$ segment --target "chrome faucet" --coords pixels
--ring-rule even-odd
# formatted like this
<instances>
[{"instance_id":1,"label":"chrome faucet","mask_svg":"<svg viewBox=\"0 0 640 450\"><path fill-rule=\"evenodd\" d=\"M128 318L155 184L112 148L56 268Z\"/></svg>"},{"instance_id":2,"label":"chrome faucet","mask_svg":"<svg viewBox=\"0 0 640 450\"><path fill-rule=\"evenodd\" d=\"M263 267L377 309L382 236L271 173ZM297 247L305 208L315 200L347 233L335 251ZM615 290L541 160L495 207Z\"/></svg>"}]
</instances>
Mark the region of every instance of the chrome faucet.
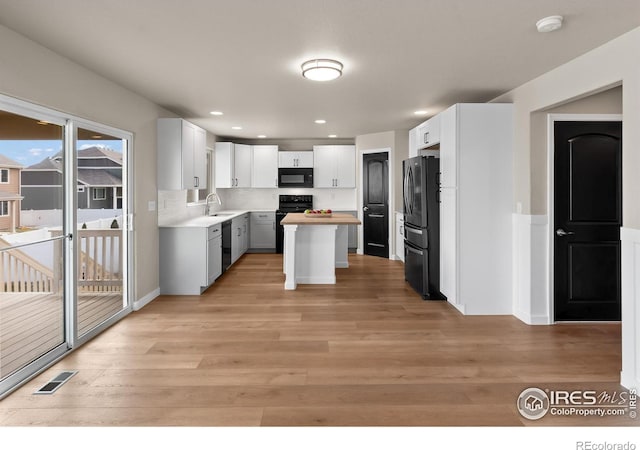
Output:
<instances>
[{"instance_id":1,"label":"chrome faucet","mask_svg":"<svg viewBox=\"0 0 640 450\"><path fill-rule=\"evenodd\" d=\"M221 201L219 197L215 192L213 192L208 194L205 200L205 216L209 216L211 211L210 210L210 204L209 202L210 198L214 198L218 205L221 205Z\"/></svg>"}]
</instances>

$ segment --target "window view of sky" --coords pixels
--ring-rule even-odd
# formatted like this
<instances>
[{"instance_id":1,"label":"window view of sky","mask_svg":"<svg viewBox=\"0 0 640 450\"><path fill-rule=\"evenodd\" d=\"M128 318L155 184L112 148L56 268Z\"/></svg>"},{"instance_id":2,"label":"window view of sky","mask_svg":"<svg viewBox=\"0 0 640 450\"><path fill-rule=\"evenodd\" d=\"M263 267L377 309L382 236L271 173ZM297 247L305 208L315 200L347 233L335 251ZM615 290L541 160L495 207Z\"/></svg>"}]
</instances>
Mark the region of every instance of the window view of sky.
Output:
<instances>
[{"instance_id":1,"label":"window view of sky","mask_svg":"<svg viewBox=\"0 0 640 450\"><path fill-rule=\"evenodd\" d=\"M0 154L12 159L25 167L30 166L39 162L46 158L56 155L62 148L62 141L52 140L0 140ZM78 143L78 149L82 149L94 146L106 148L113 151L122 152L122 140L80 140Z\"/></svg>"}]
</instances>

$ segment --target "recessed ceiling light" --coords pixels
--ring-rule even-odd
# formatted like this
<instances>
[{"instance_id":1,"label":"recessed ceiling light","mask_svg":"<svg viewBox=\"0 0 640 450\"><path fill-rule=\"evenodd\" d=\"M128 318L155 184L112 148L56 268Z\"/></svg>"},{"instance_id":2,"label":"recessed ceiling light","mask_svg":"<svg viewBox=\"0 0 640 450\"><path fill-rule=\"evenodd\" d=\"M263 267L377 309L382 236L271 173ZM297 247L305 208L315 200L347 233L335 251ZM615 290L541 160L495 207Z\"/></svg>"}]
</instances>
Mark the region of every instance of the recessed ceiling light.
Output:
<instances>
[{"instance_id":1,"label":"recessed ceiling light","mask_svg":"<svg viewBox=\"0 0 640 450\"><path fill-rule=\"evenodd\" d=\"M315 123L318 124L325 124L326 122L326 120L322 119L319 119L315 120Z\"/></svg>"},{"instance_id":2,"label":"recessed ceiling light","mask_svg":"<svg viewBox=\"0 0 640 450\"><path fill-rule=\"evenodd\" d=\"M315 59L304 62L301 66L303 77L315 81L329 81L337 78L342 75L343 64L339 61L328 59Z\"/></svg>"},{"instance_id":3,"label":"recessed ceiling light","mask_svg":"<svg viewBox=\"0 0 640 450\"><path fill-rule=\"evenodd\" d=\"M233 126L232 129L235 130L242 130L242 127L240 126Z\"/></svg>"},{"instance_id":4,"label":"recessed ceiling light","mask_svg":"<svg viewBox=\"0 0 640 450\"><path fill-rule=\"evenodd\" d=\"M219 116L223 115L223 112L219 111L211 111L210 114L215 116Z\"/></svg>"},{"instance_id":5,"label":"recessed ceiling light","mask_svg":"<svg viewBox=\"0 0 640 450\"><path fill-rule=\"evenodd\" d=\"M428 110L418 110L413 113L416 115L424 115L428 114Z\"/></svg>"},{"instance_id":6,"label":"recessed ceiling light","mask_svg":"<svg viewBox=\"0 0 640 450\"><path fill-rule=\"evenodd\" d=\"M256 137L261 138L265 138L268 136L264 135L259 135Z\"/></svg>"},{"instance_id":7,"label":"recessed ceiling light","mask_svg":"<svg viewBox=\"0 0 640 450\"><path fill-rule=\"evenodd\" d=\"M92 137L91 135L92 139L100 139L104 136L100 135L92 135Z\"/></svg>"},{"instance_id":8,"label":"recessed ceiling light","mask_svg":"<svg viewBox=\"0 0 640 450\"><path fill-rule=\"evenodd\" d=\"M42 120L38 121L37 120L37 124L44 125L48 125L49 123L49 122Z\"/></svg>"},{"instance_id":9,"label":"recessed ceiling light","mask_svg":"<svg viewBox=\"0 0 640 450\"><path fill-rule=\"evenodd\" d=\"M338 136L334 134L331 134L327 136L330 138L335 138Z\"/></svg>"},{"instance_id":10,"label":"recessed ceiling light","mask_svg":"<svg viewBox=\"0 0 640 450\"><path fill-rule=\"evenodd\" d=\"M554 31L562 27L563 17L558 15L554 15L543 18L536 22L536 25L538 32L543 33Z\"/></svg>"}]
</instances>

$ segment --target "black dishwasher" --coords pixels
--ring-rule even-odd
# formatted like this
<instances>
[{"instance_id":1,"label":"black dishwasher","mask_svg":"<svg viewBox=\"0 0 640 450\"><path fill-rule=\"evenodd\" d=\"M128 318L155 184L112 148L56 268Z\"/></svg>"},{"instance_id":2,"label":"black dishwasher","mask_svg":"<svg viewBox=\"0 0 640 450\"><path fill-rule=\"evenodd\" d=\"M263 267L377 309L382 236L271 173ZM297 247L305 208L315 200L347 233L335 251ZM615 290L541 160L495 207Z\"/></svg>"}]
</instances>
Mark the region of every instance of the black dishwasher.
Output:
<instances>
[{"instance_id":1,"label":"black dishwasher","mask_svg":"<svg viewBox=\"0 0 640 450\"><path fill-rule=\"evenodd\" d=\"M231 231L231 221L227 221L222 223L222 274L226 271L231 264L231 242L232 238Z\"/></svg>"}]
</instances>

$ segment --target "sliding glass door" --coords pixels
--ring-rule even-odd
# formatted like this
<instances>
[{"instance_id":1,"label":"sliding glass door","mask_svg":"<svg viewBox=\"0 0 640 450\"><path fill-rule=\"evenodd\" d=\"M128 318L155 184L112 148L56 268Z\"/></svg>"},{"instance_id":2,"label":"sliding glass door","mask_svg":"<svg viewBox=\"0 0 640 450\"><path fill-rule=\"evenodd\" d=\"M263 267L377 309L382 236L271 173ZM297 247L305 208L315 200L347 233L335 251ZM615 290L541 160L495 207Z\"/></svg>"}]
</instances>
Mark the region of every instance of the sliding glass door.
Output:
<instances>
[{"instance_id":1,"label":"sliding glass door","mask_svg":"<svg viewBox=\"0 0 640 450\"><path fill-rule=\"evenodd\" d=\"M129 202L127 160L131 136L124 132L74 118L65 117L38 107L29 108L3 103L0 97L0 396L66 353L97 334L130 311L128 296Z\"/></svg>"},{"instance_id":2,"label":"sliding glass door","mask_svg":"<svg viewBox=\"0 0 640 450\"><path fill-rule=\"evenodd\" d=\"M65 122L51 117L32 117L0 110L0 331L0 387L11 385L10 379L21 379L37 365L36 360L56 358L66 350L65 295L65 250L69 233L63 226L66 211L64 197L64 170L62 162L65 142Z\"/></svg>"},{"instance_id":3,"label":"sliding glass door","mask_svg":"<svg viewBox=\"0 0 640 450\"><path fill-rule=\"evenodd\" d=\"M126 283L126 261L125 254L127 206L125 201L126 173L125 157L127 152L127 140L112 135L96 128L78 127L75 146L77 194L76 220L77 228L75 243L76 247L77 289L77 326L79 338L89 334L103 323L127 308Z\"/></svg>"}]
</instances>

